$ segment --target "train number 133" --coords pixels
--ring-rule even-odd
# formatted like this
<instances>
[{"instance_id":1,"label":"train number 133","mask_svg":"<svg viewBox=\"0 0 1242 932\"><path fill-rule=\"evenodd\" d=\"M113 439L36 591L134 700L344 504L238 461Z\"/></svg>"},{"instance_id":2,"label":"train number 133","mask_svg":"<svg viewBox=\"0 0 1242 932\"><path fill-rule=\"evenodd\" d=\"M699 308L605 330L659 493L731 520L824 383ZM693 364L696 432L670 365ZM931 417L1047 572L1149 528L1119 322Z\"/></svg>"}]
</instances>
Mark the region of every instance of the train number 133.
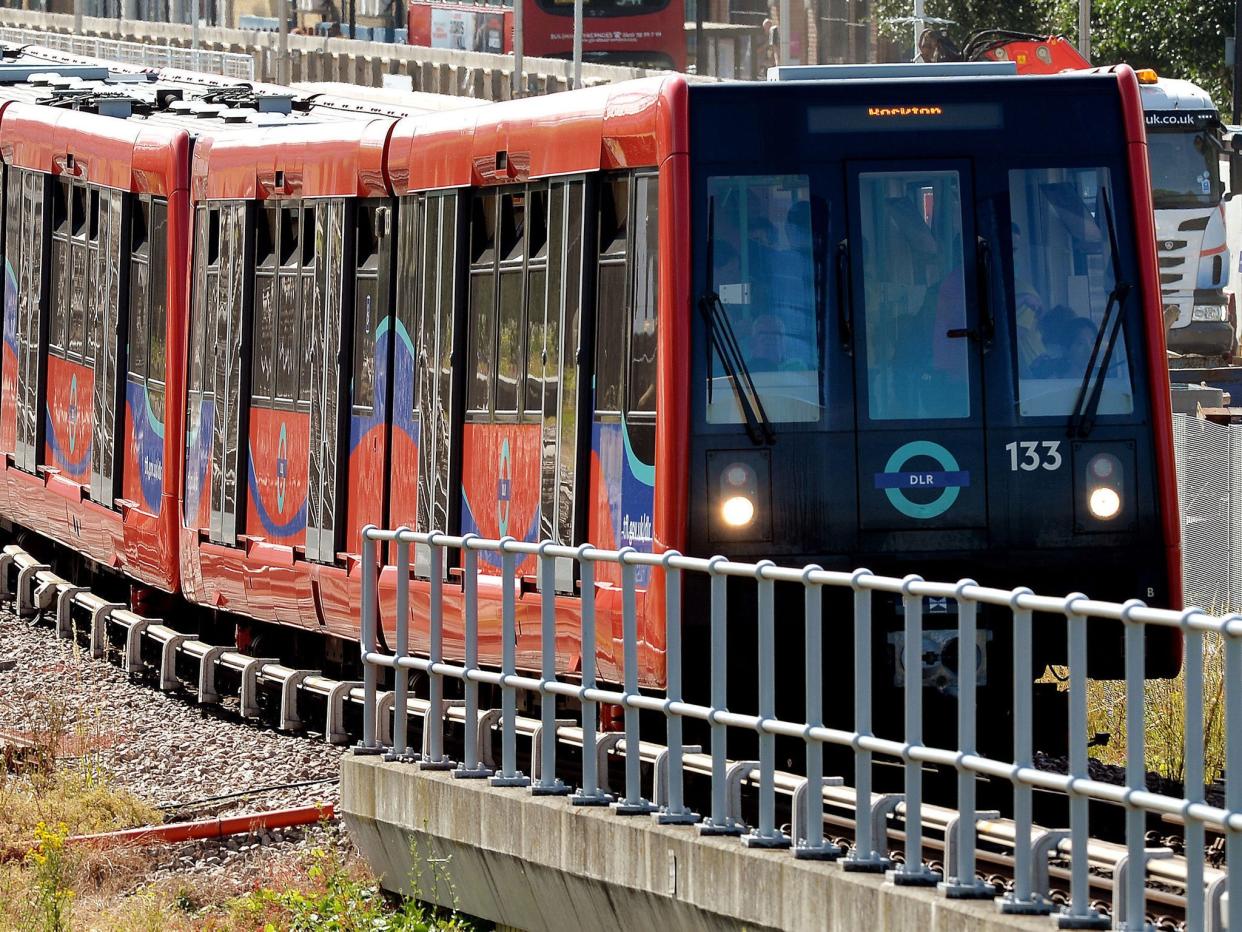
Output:
<instances>
[{"instance_id":1,"label":"train number 133","mask_svg":"<svg viewBox=\"0 0 1242 932\"><path fill-rule=\"evenodd\" d=\"M1006 444L1005 450L1009 453L1011 471L1034 471L1040 468L1050 471L1055 471L1062 465L1063 459L1059 451L1061 441L1017 441Z\"/></svg>"}]
</instances>

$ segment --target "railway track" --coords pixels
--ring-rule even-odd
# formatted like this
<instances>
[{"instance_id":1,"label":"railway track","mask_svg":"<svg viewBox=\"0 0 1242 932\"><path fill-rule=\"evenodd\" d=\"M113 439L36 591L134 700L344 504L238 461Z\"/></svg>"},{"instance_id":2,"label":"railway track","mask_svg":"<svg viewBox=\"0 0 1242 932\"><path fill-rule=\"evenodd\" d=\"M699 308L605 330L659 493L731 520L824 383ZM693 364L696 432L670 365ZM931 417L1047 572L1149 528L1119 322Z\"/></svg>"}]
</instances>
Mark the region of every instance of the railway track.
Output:
<instances>
[{"instance_id":1,"label":"railway track","mask_svg":"<svg viewBox=\"0 0 1242 932\"><path fill-rule=\"evenodd\" d=\"M333 679L316 670L300 669L275 657L255 657L234 645L211 643L156 619L139 615L126 604L110 601L61 576L17 544L0 549L0 601L10 602L19 616L49 626L61 638L76 638L95 658L112 658L131 677L144 676L162 692L179 694L198 705L230 708L240 719L336 745L347 745L359 734L365 693L360 682ZM1152 861L1148 866L1147 919L1156 929L1168 932L1184 928L1186 865L1181 857ZM1010 820L994 817L979 820L977 860L980 875L1001 893L1013 891L1014 827ZM1107 915L1114 901L1117 868L1127 854L1124 845L1096 838L1088 849L1092 905ZM853 837L856 798L852 788L838 784L824 787L825 836L847 850ZM943 874L958 813L949 807L922 806L925 854L932 867ZM1070 845L1064 839L1053 846L1047 872L1052 904L1068 904ZM656 803L662 802L661 768L668 750L657 742L642 741L638 749ZM711 757L689 747L684 757L689 802L711 774ZM630 750L621 734L611 732L598 748L601 789L608 790L609 762L620 762ZM890 859L900 864L904 842L903 804L895 802L884 822ZM379 743L392 745L395 692L381 689L377 695ZM476 725L483 764L493 767L491 734L498 729L498 712L483 711ZM734 815L742 818L759 771L737 763L732 769L739 788ZM524 762L536 770L541 722L538 718L518 716L517 731L529 740ZM1209 923L1219 916L1225 872L1209 868L1207 911ZM806 784L799 774L777 772L776 789L786 800L786 813ZM558 743L580 756L583 746L582 729L566 724L557 728ZM467 725L462 705L450 703L446 713L451 732L459 739ZM420 720L431 710L427 699L410 695L407 701L407 719ZM1180 835L1151 832L1149 842L1166 847L1185 848ZM1220 864L1211 851L1222 848L1219 840L1209 840L1209 863Z\"/></svg>"}]
</instances>

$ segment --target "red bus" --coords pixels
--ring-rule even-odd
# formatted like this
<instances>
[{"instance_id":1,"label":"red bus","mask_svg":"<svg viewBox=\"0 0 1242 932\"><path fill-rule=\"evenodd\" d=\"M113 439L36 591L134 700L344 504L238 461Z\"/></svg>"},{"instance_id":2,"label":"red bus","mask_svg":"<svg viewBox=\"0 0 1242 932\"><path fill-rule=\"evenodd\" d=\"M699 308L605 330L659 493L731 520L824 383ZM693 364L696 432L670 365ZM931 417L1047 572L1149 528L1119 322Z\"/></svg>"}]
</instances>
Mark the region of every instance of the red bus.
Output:
<instances>
[{"instance_id":1,"label":"red bus","mask_svg":"<svg viewBox=\"0 0 1242 932\"><path fill-rule=\"evenodd\" d=\"M584 0L583 57L586 62L684 71L686 63L684 0ZM413 45L507 54L513 51L514 22L512 4L488 4L434 0L410 0L408 8L408 42ZM524 53L533 57L568 58L573 54L573 0L524 0Z\"/></svg>"}]
</instances>

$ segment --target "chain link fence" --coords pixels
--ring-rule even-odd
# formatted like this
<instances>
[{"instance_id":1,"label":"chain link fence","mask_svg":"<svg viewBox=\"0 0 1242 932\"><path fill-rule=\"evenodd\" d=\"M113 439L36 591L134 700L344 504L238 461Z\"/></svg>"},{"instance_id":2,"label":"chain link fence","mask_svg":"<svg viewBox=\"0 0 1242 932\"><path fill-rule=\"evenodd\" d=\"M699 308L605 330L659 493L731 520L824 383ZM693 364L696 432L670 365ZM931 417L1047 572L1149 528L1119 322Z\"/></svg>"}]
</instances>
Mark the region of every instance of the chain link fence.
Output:
<instances>
[{"instance_id":1,"label":"chain link fence","mask_svg":"<svg viewBox=\"0 0 1242 932\"><path fill-rule=\"evenodd\" d=\"M1186 415L1175 415L1174 434L1178 479L1178 495L1182 519L1183 569L1186 604L1200 606L1214 613L1225 613L1242 607L1242 568L1237 561L1242 542L1242 425L1224 425Z\"/></svg>"}]
</instances>

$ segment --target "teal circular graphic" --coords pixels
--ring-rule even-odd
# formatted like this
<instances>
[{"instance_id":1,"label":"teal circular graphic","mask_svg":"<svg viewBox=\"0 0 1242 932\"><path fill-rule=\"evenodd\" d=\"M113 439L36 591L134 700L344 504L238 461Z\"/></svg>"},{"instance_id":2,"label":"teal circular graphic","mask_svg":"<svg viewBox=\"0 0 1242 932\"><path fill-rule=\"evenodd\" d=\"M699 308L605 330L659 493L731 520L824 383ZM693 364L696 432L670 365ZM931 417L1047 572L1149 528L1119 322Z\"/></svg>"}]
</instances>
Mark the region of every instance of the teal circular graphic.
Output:
<instances>
[{"instance_id":1,"label":"teal circular graphic","mask_svg":"<svg viewBox=\"0 0 1242 932\"><path fill-rule=\"evenodd\" d=\"M926 520L938 517L946 512L956 502L962 487L969 485L969 473L962 471L953 454L943 446L932 441L920 440L907 443L898 448L887 461L884 473L876 476L876 486L883 488L890 503L902 514L913 519ZM941 467L941 473L918 473L906 471L906 465L913 459L920 456L931 458ZM911 501L904 492L911 488L940 488L940 494L930 502L922 503Z\"/></svg>"}]
</instances>

